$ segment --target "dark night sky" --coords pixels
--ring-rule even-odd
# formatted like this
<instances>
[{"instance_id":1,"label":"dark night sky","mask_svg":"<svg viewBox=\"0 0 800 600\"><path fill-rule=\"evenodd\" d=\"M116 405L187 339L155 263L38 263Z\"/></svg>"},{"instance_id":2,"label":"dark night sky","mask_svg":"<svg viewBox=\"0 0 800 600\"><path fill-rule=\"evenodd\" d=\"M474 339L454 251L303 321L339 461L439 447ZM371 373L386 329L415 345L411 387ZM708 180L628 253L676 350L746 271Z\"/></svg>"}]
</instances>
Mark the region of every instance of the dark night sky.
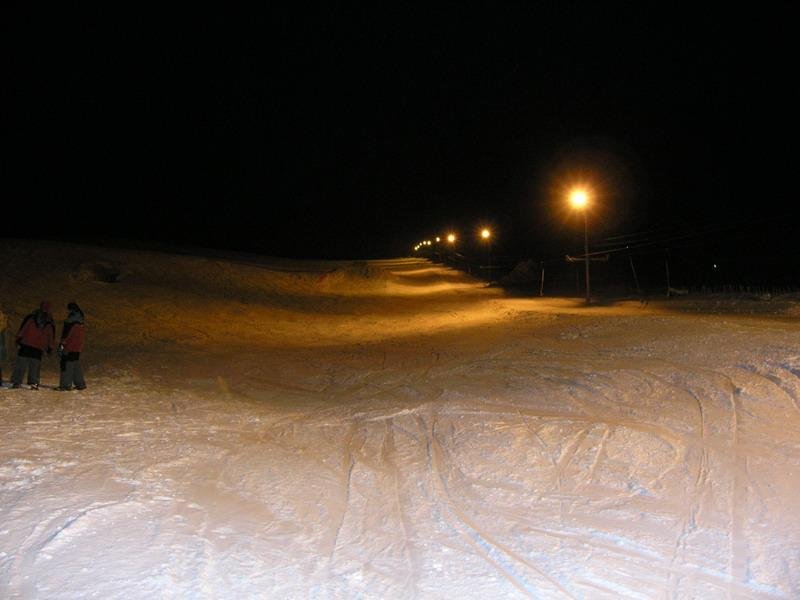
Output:
<instances>
[{"instance_id":1,"label":"dark night sky","mask_svg":"<svg viewBox=\"0 0 800 600\"><path fill-rule=\"evenodd\" d=\"M599 194L592 238L646 231L665 237L727 223L740 224L766 214L786 228L786 197L779 192L754 199L757 188L744 180L769 153L779 156L769 168L791 168L788 140L761 148L763 130L780 131L786 104L764 107L781 94L782 35L789 31L778 15L743 15L645 2L554 8L550 3L493 5L468 10L454 2L439 8L393 6L348 8L338 5L235 15L141 13L129 11L21 15L4 23L4 217L14 224L10 235L91 237L106 236L258 251L271 255L350 258L406 254L414 241L451 227L470 237L480 221L496 227L500 249L514 255L558 256L571 249L580 227L558 205L561 186L579 177L591 182Z\"/></svg>"}]
</instances>

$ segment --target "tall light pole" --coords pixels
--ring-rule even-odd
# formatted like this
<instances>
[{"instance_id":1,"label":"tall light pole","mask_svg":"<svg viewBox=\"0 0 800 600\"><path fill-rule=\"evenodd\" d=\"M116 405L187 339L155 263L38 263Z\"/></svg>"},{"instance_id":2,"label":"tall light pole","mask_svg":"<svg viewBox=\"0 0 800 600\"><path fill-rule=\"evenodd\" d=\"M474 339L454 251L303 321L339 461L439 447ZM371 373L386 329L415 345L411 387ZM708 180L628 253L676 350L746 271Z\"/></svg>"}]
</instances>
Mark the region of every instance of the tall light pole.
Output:
<instances>
[{"instance_id":1,"label":"tall light pole","mask_svg":"<svg viewBox=\"0 0 800 600\"><path fill-rule=\"evenodd\" d=\"M590 282L589 261L588 238L588 207L589 197L587 192L579 187L571 191L569 198L570 203L574 208L582 211L584 219L584 249L585 277L586 303L590 304Z\"/></svg>"},{"instance_id":2,"label":"tall light pole","mask_svg":"<svg viewBox=\"0 0 800 600\"><path fill-rule=\"evenodd\" d=\"M483 228L480 233L481 238L487 243L488 253L488 270L489 274L488 277L490 284L492 279L491 251L491 231L487 228Z\"/></svg>"},{"instance_id":3,"label":"tall light pole","mask_svg":"<svg viewBox=\"0 0 800 600\"><path fill-rule=\"evenodd\" d=\"M456 238L455 234L451 233L447 235L447 241L451 247L451 257L452 263L455 267L455 246Z\"/></svg>"}]
</instances>

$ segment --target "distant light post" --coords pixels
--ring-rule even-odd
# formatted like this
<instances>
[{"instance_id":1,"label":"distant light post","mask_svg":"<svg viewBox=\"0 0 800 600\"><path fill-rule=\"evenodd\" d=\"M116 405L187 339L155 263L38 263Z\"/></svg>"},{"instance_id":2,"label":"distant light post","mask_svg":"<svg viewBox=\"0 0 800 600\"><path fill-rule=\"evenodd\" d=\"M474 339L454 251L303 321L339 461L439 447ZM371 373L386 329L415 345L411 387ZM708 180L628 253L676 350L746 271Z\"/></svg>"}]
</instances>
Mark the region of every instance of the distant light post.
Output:
<instances>
[{"instance_id":1,"label":"distant light post","mask_svg":"<svg viewBox=\"0 0 800 600\"><path fill-rule=\"evenodd\" d=\"M452 261L455 266L455 246L456 238L455 234L451 233L447 235L447 242L450 244L451 248Z\"/></svg>"},{"instance_id":2,"label":"distant light post","mask_svg":"<svg viewBox=\"0 0 800 600\"><path fill-rule=\"evenodd\" d=\"M491 250L491 231L487 228L483 228L480 233L480 237L487 243L488 261L489 283L492 279Z\"/></svg>"},{"instance_id":3,"label":"distant light post","mask_svg":"<svg viewBox=\"0 0 800 600\"><path fill-rule=\"evenodd\" d=\"M584 219L584 251L585 273L586 303L590 304L590 282L589 261L588 238L588 218L587 216L589 199L588 194L585 190L578 188L572 190L569 196L569 201L574 208L582 211Z\"/></svg>"}]
</instances>

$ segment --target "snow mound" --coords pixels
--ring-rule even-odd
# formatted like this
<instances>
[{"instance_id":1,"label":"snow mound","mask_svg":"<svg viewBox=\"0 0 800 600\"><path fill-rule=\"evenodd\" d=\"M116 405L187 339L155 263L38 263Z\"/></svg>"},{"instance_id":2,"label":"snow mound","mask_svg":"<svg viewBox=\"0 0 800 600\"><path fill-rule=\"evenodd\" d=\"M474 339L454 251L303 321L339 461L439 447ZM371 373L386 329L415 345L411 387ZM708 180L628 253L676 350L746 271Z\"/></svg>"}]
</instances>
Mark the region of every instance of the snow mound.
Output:
<instances>
[{"instance_id":1,"label":"snow mound","mask_svg":"<svg viewBox=\"0 0 800 600\"><path fill-rule=\"evenodd\" d=\"M124 347L134 354L153 346L167 351L170 347L262 343L298 345L327 343L335 339L376 339L417 329L408 316L414 315L434 329L456 321L472 322L446 306L465 293L480 293L482 285L459 272L436 267L426 260L410 259L363 261L306 261L213 252L206 256L64 244L5 240L0 243L0 290L13 324L47 298L53 303L57 317L69 301L76 300L84 308L98 343L112 347ZM424 307L413 303L413 297L424 293L430 300Z\"/></svg>"},{"instance_id":2,"label":"snow mound","mask_svg":"<svg viewBox=\"0 0 800 600\"><path fill-rule=\"evenodd\" d=\"M73 273L73 278L82 281L95 281L103 283L118 283L123 276L123 270L120 264L109 261L101 261L92 263L83 263L76 268Z\"/></svg>"}]
</instances>

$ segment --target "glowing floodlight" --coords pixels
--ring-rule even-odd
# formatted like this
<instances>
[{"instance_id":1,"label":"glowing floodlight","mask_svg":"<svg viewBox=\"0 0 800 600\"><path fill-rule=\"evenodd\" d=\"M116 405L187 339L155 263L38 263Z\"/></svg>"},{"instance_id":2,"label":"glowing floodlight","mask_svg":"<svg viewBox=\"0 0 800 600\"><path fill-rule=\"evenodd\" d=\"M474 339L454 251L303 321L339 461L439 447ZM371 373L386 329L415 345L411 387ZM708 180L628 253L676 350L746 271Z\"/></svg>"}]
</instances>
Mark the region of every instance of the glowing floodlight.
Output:
<instances>
[{"instance_id":1,"label":"glowing floodlight","mask_svg":"<svg viewBox=\"0 0 800 600\"><path fill-rule=\"evenodd\" d=\"M489 229L485 228L481 230L480 235L484 240L488 240L491 236L491 233Z\"/></svg>"},{"instance_id":2,"label":"glowing floodlight","mask_svg":"<svg viewBox=\"0 0 800 600\"><path fill-rule=\"evenodd\" d=\"M435 239L435 240L438 244L440 241L440 237L437 236Z\"/></svg>"},{"instance_id":3,"label":"glowing floodlight","mask_svg":"<svg viewBox=\"0 0 800 600\"><path fill-rule=\"evenodd\" d=\"M588 194L585 190L578 188L572 191L569 196L569 200L571 204L574 208L582 209L586 207L589 199Z\"/></svg>"},{"instance_id":4,"label":"glowing floodlight","mask_svg":"<svg viewBox=\"0 0 800 600\"><path fill-rule=\"evenodd\" d=\"M447 241L451 244L455 243L456 239L456 237L453 233L447 235Z\"/></svg>"}]
</instances>

